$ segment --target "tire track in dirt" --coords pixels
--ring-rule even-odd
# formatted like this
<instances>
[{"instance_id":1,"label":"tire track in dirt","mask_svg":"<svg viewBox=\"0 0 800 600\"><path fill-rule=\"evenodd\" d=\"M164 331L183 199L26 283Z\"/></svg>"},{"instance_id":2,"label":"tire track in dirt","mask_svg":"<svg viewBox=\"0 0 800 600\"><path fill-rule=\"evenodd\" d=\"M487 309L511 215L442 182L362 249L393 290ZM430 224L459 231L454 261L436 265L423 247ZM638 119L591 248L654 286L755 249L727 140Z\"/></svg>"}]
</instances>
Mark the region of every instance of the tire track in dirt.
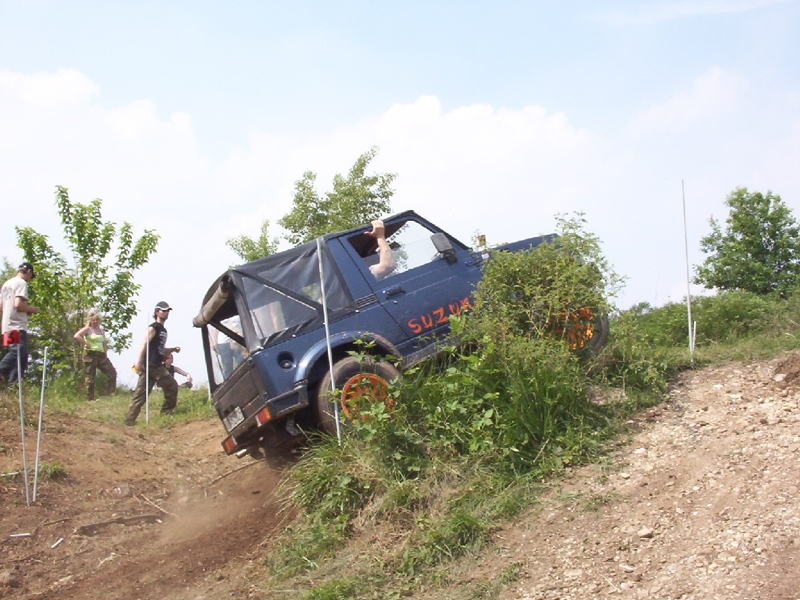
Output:
<instances>
[{"instance_id":1,"label":"tire track in dirt","mask_svg":"<svg viewBox=\"0 0 800 600\"><path fill-rule=\"evenodd\" d=\"M0 598L132 599L157 599L212 597L238 597L238 588L249 590L248 572L269 546L270 534L290 520L273 490L284 473L269 467L265 461L244 463L223 454L218 443L222 433L216 420L177 424L167 430L148 431L68 417L47 420L43 441L42 462L58 460L67 472L66 479L42 482L36 504L26 508L21 480L0 488L0 571L11 570L22 584L18 587L0 587ZM0 422L0 470L7 471L20 461L19 431L9 422ZM141 515L157 515L163 517L157 523L136 522ZM31 537L9 537L18 532L35 532ZM63 539L54 549L50 546L59 538Z\"/></svg>"}]
</instances>

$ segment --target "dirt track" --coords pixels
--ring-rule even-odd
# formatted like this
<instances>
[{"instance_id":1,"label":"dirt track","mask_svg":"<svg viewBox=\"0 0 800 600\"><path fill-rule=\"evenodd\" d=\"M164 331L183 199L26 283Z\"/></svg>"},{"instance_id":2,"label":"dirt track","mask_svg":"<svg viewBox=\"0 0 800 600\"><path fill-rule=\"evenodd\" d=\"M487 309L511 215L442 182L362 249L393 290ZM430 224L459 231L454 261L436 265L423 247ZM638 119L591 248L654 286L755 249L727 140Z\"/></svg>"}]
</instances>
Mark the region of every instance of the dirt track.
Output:
<instances>
[{"instance_id":1,"label":"dirt track","mask_svg":"<svg viewBox=\"0 0 800 600\"><path fill-rule=\"evenodd\" d=\"M713 368L683 375L670 393L670 400L641 418L640 430L630 443L604 463L575 470L536 507L496 535L495 543L478 562L462 562L451 570L459 585L425 594L424 598L454 598L459 587L477 579L496 580L510 564L518 564L519 579L505 587L502 600L589 598L800 599L800 387L800 357L795 355L771 362ZM286 522L272 490L280 475L261 463L224 477L245 463L223 455L219 447L220 425L212 420L176 426L170 431L144 433L115 425L69 419L48 423L43 442L43 462L61 461L69 475L65 480L42 482L35 507L26 508L20 483L0 480L0 571L9 571L16 587L0 585L0 597L27 598L192 599L196 598L265 598L263 558L274 530ZM21 465L18 425L2 421L0 428L0 472L12 470ZM18 533L32 533L31 537L8 537ZM27 434L31 448L36 434Z\"/></svg>"},{"instance_id":2,"label":"dirt track","mask_svg":"<svg viewBox=\"0 0 800 600\"><path fill-rule=\"evenodd\" d=\"M14 569L21 587L0 587L0 597L89 599L101 596L111 599L148 598L249 597L250 584L240 579L269 543L269 533L282 523L281 507L271 491L280 476L261 462L228 476L223 475L246 464L224 455L219 447L220 425L213 421L191 423L148 435L113 424L99 424L68 418L56 425L49 422L44 435L42 462L61 461L69 475L64 481L43 482L38 491L36 505L26 509L21 482L0 489L4 512L0 529L2 570ZM18 452L0 454L0 471L20 464ZM20 435L9 422L3 424L4 447ZM14 533L34 533L31 537L9 538Z\"/></svg>"}]
</instances>

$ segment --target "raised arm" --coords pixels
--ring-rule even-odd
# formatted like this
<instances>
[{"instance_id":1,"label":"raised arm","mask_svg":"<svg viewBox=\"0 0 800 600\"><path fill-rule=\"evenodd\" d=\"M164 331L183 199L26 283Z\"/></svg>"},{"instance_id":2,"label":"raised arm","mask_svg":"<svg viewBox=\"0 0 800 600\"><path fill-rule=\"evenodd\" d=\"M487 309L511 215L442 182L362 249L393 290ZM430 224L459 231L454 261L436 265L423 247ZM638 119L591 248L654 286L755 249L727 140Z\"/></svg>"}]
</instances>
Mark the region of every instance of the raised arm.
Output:
<instances>
[{"instance_id":1,"label":"raised arm","mask_svg":"<svg viewBox=\"0 0 800 600\"><path fill-rule=\"evenodd\" d=\"M395 270L396 264L391 248L385 238L385 227L382 220L376 220L371 222L373 229L366 234L376 239L379 252L379 263L370 267L371 273L379 280L383 279Z\"/></svg>"}]
</instances>

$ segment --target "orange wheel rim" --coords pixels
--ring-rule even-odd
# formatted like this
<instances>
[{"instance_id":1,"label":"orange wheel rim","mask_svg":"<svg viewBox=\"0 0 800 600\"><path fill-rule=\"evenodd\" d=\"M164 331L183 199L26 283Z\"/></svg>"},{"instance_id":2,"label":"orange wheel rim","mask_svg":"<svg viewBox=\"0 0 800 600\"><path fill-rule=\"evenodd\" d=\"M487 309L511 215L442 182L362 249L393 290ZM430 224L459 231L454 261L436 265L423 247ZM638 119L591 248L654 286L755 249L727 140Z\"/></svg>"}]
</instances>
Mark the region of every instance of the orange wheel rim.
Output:
<instances>
[{"instance_id":1,"label":"orange wheel rim","mask_svg":"<svg viewBox=\"0 0 800 600\"><path fill-rule=\"evenodd\" d=\"M564 337L571 349L576 350L583 349L591 340L595 333L594 324L595 318L591 309L584 307L561 317L556 323L553 328L555 333Z\"/></svg>"},{"instance_id":2,"label":"orange wheel rim","mask_svg":"<svg viewBox=\"0 0 800 600\"><path fill-rule=\"evenodd\" d=\"M387 409L392 407L394 401L389 397L388 388L388 383L380 376L370 373L363 373L351 377L344 385L342 389L341 400L342 411L347 419L352 420L358 417L361 407L365 407L379 402L384 404Z\"/></svg>"}]
</instances>

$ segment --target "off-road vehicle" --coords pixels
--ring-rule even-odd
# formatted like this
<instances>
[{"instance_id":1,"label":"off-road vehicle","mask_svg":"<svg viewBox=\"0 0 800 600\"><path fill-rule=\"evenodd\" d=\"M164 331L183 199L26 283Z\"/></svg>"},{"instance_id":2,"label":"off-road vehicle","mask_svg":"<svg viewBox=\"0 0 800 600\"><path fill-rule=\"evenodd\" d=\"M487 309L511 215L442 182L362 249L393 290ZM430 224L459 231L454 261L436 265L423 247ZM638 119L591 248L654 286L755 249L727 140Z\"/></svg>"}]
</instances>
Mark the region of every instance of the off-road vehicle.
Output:
<instances>
[{"instance_id":1,"label":"off-road vehicle","mask_svg":"<svg viewBox=\"0 0 800 600\"><path fill-rule=\"evenodd\" d=\"M487 252L473 250L411 210L385 219L386 236L395 260L395 270L379 281L368 268L378 260L377 240L367 234L369 225L320 237L316 240L223 272L208 291L194 325L201 328L212 400L228 434L222 443L226 452L241 455L282 444L300 433L300 428L314 427L333 434L337 429L337 411L352 418L353 401L367 393L380 399L388 384L404 369L437 352L449 328L449 318L469 310ZM553 236L540 236L500 246L496 249L512 251L533 248ZM601 344L607 333L607 321L598 318L589 331L588 345ZM338 390L334 401L330 390Z\"/></svg>"}]
</instances>

